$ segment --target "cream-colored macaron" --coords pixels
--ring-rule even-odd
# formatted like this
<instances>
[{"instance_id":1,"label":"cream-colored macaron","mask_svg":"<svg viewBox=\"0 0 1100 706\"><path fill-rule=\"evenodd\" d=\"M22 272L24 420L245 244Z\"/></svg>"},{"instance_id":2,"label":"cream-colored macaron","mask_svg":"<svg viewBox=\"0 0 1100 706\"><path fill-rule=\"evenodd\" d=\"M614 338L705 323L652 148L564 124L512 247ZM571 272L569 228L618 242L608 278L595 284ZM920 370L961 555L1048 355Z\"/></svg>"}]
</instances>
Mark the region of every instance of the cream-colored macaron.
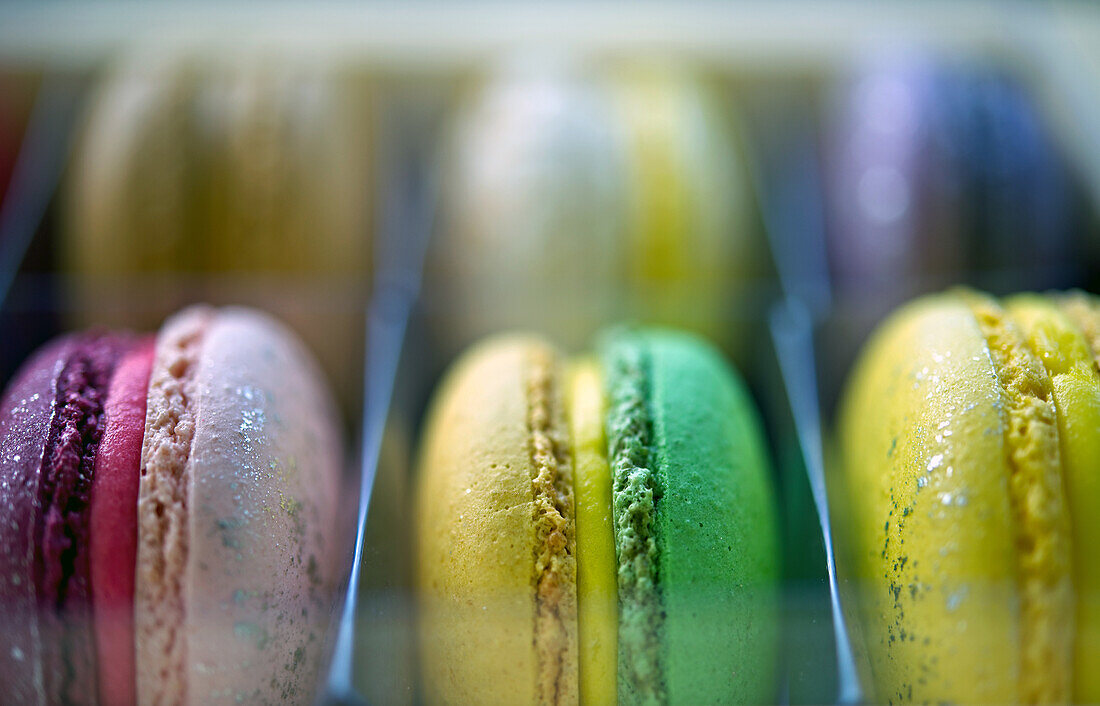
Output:
<instances>
[{"instance_id":1,"label":"cream-colored macaron","mask_svg":"<svg viewBox=\"0 0 1100 706\"><path fill-rule=\"evenodd\" d=\"M481 336L509 327L537 327L568 347L579 348L599 328L619 320L674 325L701 332L735 353L744 341L736 324L752 315L753 290L768 274L734 108L708 78L685 67L614 65L597 67L519 62L508 65L465 97L447 132L442 162L440 218L427 272L429 316L448 351L456 351Z\"/></svg>"}]
</instances>

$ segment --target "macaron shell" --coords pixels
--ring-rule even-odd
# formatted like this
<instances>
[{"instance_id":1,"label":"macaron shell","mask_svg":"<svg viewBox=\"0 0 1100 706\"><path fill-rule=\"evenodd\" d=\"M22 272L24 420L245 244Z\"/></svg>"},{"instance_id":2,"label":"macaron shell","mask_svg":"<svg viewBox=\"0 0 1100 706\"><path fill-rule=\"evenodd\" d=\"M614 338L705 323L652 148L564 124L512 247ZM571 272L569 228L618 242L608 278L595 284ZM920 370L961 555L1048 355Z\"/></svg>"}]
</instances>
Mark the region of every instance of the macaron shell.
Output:
<instances>
[{"instance_id":1,"label":"macaron shell","mask_svg":"<svg viewBox=\"0 0 1100 706\"><path fill-rule=\"evenodd\" d=\"M11 645L5 656L23 664L22 674L12 675L13 692L22 692L33 703L94 703L96 699L96 666L88 544L92 480L96 455L104 427L103 406L115 362L129 343L124 336L89 334L64 337L46 348L28 364L9 392L12 405L5 413L4 445L8 453L4 467L5 516L8 525L2 555L11 565L5 567L0 607L8 608L5 594L10 594L12 611L30 597L34 600L23 615L11 615L11 630L4 632Z\"/></svg>"},{"instance_id":2,"label":"macaron shell","mask_svg":"<svg viewBox=\"0 0 1100 706\"><path fill-rule=\"evenodd\" d=\"M489 340L466 353L441 384L428 418L420 460L417 494L417 583L420 601L420 660L425 703L535 703L552 697L540 692L540 636L536 631L538 581L534 563L538 542L532 486L536 474L532 456L528 387L535 360L554 360L556 353L538 339L516 336ZM559 700L564 703L577 701L575 681L564 683ZM567 655L560 668L576 672L575 657Z\"/></svg>"},{"instance_id":3,"label":"macaron shell","mask_svg":"<svg viewBox=\"0 0 1100 706\"><path fill-rule=\"evenodd\" d=\"M195 431L189 459L188 548L184 582L187 652L187 698L191 703L310 702L315 696L327 625L334 604L338 554L335 538L338 493L341 476L341 446L333 403L326 393L319 370L295 337L274 320L247 309L220 309L206 332L196 379Z\"/></svg>"},{"instance_id":4,"label":"macaron shell","mask_svg":"<svg viewBox=\"0 0 1100 706\"><path fill-rule=\"evenodd\" d=\"M1095 297L1079 292L1073 292L1059 299L1058 304L1062 310L1081 331L1090 345L1097 370L1100 371L1100 301Z\"/></svg>"},{"instance_id":5,"label":"macaron shell","mask_svg":"<svg viewBox=\"0 0 1100 706\"><path fill-rule=\"evenodd\" d=\"M330 379L340 384L333 390L349 412L358 412L363 350L363 312L356 302L365 301L370 291L372 208L371 114L360 85L323 61L299 65L262 55L224 57L204 67L203 81L190 100L198 116L189 138L204 158L196 166L191 188L204 190L199 205L207 219L192 232L188 246L201 239L204 251L203 271L217 274L205 278L203 296L213 303L247 304L272 312L304 339Z\"/></svg>"},{"instance_id":6,"label":"macaron shell","mask_svg":"<svg viewBox=\"0 0 1100 706\"><path fill-rule=\"evenodd\" d=\"M1007 486L1006 422L1000 382L972 310L955 294L925 298L902 309L878 330L857 366L841 409L839 439L847 475L844 479L853 516L857 584L876 701L949 701L965 703L1017 702L1022 644L1017 586L1015 534Z\"/></svg>"},{"instance_id":7,"label":"macaron shell","mask_svg":"<svg viewBox=\"0 0 1100 706\"><path fill-rule=\"evenodd\" d=\"M39 614L33 570L35 555L35 520L39 503L39 474L54 407L54 392L72 344L71 339L61 339L43 349L27 362L8 387L0 407L0 497L3 509L4 532L0 532L0 681L3 685L4 699L14 703L43 704L47 702L41 670L42 644L38 632Z\"/></svg>"},{"instance_id":8,"label":"macaron shell","mask_svg":"<svg viewBox=\"0 0 1100 706\"><path fill-rule=\"evenodd\" d=\"M101 703L122 706L135 702L133 601L137 542L137 515L138 481L145 422L148 385L153 356L153 340L149 339L135 348L120 361L112 378L104 407L106 422L97 454L92 487L88 545L97 656L99 699Z\"/></svg>"},{"instance_id":9,"label":"macaron shell","mask_svg":"<svg viewBox=\"0 0 1100 706\"><path fill-rule=\"evenodd\" d=\"M648 360L653 446L659 492L654 522L658 545L658 573L664 618L661 651L667 693L670 703L757 703L775 700L777 686L779 545L777 520L768 460L756 411L743 385L713 347L690 335L653 329L611 337L604 356L616 356L616 347L639 347Z\"/></svg>"},{"instance_id":10,"label":"macaron shell","mask_svg":"<svg viewBox=\"0 0 1100 706\"><path fill-rule=\"evenodd\" d=\"M369 269L369 238L363 237L370 217L370 170L366 152L370 121L359 104L357 91L339 83L339 75L320 64L302 69L261 55L206 53L189 49L134 53L112 68L94 95L73 167L67 240L61 253L77 281L76 293L89 295L91 303L122 304L154 316L166 305L200 289L211 296L238 289L203 275L215 272L360 276ZM116 296L119 274L124 287L154 287L162 298L141 301L140 309L115 297L95 296L97 286ZM88 312L99 320L121 314L113 308ZM189 275L178 279L164 277L168 273Z\"/></svg>"}]
</instances>

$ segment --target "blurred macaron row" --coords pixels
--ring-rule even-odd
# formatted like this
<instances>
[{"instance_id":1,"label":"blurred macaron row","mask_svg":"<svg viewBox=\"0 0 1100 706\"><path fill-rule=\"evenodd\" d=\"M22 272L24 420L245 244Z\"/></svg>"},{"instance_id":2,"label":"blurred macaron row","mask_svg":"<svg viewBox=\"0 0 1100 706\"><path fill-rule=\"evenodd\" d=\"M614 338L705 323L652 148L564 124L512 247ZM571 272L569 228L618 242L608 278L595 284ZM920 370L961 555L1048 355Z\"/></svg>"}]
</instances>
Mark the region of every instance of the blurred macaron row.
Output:
<instances>
[{"instance_id":1,"label":"blurred macaron row","mask_svg":"<svg viewBox=\"0 0 1100 706\"><path fill-rule=\"evenodd\" d=\"M602 325L621 319L681 325L711 337L740 362L751 360L749 329L760 324L777 293L775 259L789 258L791 242L825 250L820 274L854 346L890 308L909 298L959 281L997 291L1085 285L1096 259L1096 216L1040 107L1024 84L996 65L913 52L878 54L813 87L811 100L800 103L814 132L803 156L819 189L813 202L777 202L762 174L772 156L759 134L762 123L787 119L773 104L720 73L681 65L583 66L513 60L463 92L441 137L439 217L424 276L437 342L450 355L487 332L518 324L552 332L566 342L580 342ZM806 230L778 241L761 203L787 211L816 210L820 231ZM765 93L800 92L802 86L777 83ZM826 353L837 361L851 359L853 349Z\"/></svg>"},{"instance_id":2,"label":"blurred macaron row","mask_svg":"<svg viewBox=\"0 0 1100 706\"><path fill-rule=\"evenodd\" d=\"M518 325L540 329L567 345L578 345L607 323L623 320L680 326L711 337L741 364L752 359L753 332L778 293L775 259L789 258L800 240L826 251L821 273L856 341L895 303L959 280L996 291L1082 284L1097 256L1095 207L1087 202L1039 103L1013 74L994 64L914 52L871 56L805 86L794 82L768 81L766 94L809 93L799 105L813 133L803 156L819 190L812 202L777 203L763 174L773 158L759 124L788 118L744 86L743 78L685 61L590 61L514 56L432 85L446 109L420 137L419 157L438 185L425 207L434 215L423 275L431 338L442 363L483 334ZM191 300L261 305L283 317L313 347L351 412L359 402L365 319L380 224L398 249L421 236L398 207L402 152L391 149L393 124L418 124L402 94L410 84L378 82L360 67L239 50L164 49L118 57L89 80L70 136L73 148L22 269L45 275L30 286L50 289L52 327L97 324L146 328ZM16 153L38 82L17 76L0 109L4 156ZM761 203L786 212L815 211L822 230L779 239ZM829 353L844 361L853 351Z\"/></svg>"}]
</instances>

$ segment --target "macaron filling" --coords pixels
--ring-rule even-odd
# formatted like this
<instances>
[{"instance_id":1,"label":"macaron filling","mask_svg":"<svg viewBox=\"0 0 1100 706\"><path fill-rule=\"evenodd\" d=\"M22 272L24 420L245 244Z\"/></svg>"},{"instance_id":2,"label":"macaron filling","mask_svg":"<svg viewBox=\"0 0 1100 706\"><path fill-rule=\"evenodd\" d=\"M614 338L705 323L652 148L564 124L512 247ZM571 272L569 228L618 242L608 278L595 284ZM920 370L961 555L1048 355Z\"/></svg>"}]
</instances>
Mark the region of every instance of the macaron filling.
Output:
<instances>
[{"instance_id":1,"label":"macaron filling","mask_svg":"<svg viewBox=\"0 0 1100 706\"><path fill-rule=\"evenodd\" d=\"M1065 491L1069 507L1073 546L1073 567L1076 604L1076 621L1073 702L1091 704L1100 700L1100 605L1100 566L1093 559L1094 548L1100 543L1100 518L1094 511L1095 499L1100 496L1100 479L1095 472L1097 460L1100 456L1100 378L1094 362L1094 354L1081 331L1061 309L1047 298L1036 295L1020 295L1009 300L1007 308L1027 337L1029 346L1042 360L1051 378L1057 412Z\"/></svg>"},{"instance_id":2,"label":"macaron filling","mask_svg":"<svg viewBox=\"0 0 1100 706\"><path fill-rule=\"evenodd\" d=\"M598 359L584 358L571 365L569 379L568 414L574 459L574 486L577 550L577 560L579 689L581 702L591 706L617 704L617 568L613 525L611 511L612 485L604 427L607 403L605 398L603 375Z\"/></svg>"},{"instance_id":3,"label":"macaron filling","mask_svg":"<svg viewBox=\"0 0 1100 706\"><path fill-rule=\"evenodd\" d=\"M91 591L86 541L91 503L91 490L96 454L103 431L103 408L110 377L122 345L121 337L91 336L76 342L57 382L55 408L45 449L40 488L40 511L36 533L35 584L42 611L42 633L58 635L58 640L43 640L45 690L52 700L68 703L82 700L85 691L95 683L95 654L91 622L87 613L91 606Z\"/></svg>"},{"instance_id":4,"label":"macaron filling","mask_svg":"<svg viewBox=\"0 0 1100 706\"><path fill-rule=\"evenodd\" d=\"M135 589L135 639L139 649L136 656L137 696L140 703L184 703L187 697L186 667L187 663L186 600L184 593L188 552L189 458L196 425L197 373L205 334L213 319L213 309L192 308L168 322L160 333L149 385L139 484L137 570Z\"/></svg>"},{"instance_id":5,"label":"macaron filling","mask_svg":"<svg viewBox=\"0 0 1100 706\"><path fill-rule=\"evenodd\" d=\"M562 700L562 693L576 693L576 674L570 665L576 664L576 586L575 541L573 519L573 477L555 360L550 352L541 350L533 354L527 381L528 419L531 458L534 468L532 483L536 543L534 561L536 595L535 640L538 670L538 692L541 702L556 703Z\"/></svg>"},{"instance_id":6,"label":"macaron filling","mask_svg":"<svg viewBox=\"0 0 1100 706\"><path fill-rule=\"evenodd\" d=\"M971 294L965 296L984 336L1004 394L1005 435L1009 473L1007 488L1016 537L1021 630L1020 694L1023 701L1030 703L1067 702L1071 695L1071 669L1073 650L1073 633L1065 627L1073 624L1073 589L1071 569L1071 540L1062 475L1057 420L1050 377L1004 310L991 299Z\"/></svg>"},{"instance_id":7,"label":"macaron filling","mask_svg":"<svg viewBox=\"0 0 1100 706\"><path fill-rule=\"evenodd\" d=\"M137 498L141 448L144 435L149 374L153 355L153 341L149 339L137 345L122 357L111 380L104 407L105 423L95 462L95 473L92 480L88 543L98 670L99 703L123 706L134 703L134 651L133 611L137 532Z\"/></svg>"},{"instance_id":8,"label":"macaron filling","mask_svg":"<svg viewBox=\"0 0 1100 706\"><path fill-rule=\"evenodd\" d=\"M620 700L642 703L662 703L667 701L660 650L663 627L662 599L658 579L658 541L656 533L656 514L661 494L655 467L652 415L649 406L649 361L642 346L609 346L604 359L608 392L607 435L613 486L612 509L618 567L617 582L619 605L618 641L618 684Z\"/></svg>"}]
</instances>

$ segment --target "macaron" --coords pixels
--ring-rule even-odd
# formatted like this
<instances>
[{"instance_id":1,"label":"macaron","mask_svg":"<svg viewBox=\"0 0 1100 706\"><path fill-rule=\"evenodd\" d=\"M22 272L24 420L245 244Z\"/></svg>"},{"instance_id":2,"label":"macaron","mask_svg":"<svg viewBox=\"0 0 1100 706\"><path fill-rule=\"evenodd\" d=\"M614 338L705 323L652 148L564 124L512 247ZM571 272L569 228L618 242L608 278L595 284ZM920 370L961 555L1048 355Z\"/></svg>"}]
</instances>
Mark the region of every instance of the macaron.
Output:
<instances>
[{"instance_id":1,"label":"macaron","mask_svg":"<svg viewBox=\"0 0 1100 706\"><path fill-rule=\"evenodd\" d=\"M824 114L824 191L827 221L827 247L831 269L839 291L885 291L892 300L883 303L879 297L867 304L887 307L878 316L928 285L956 273L965 266L966 236L962 199L970 192L970 183L954 151L960 130L958 122L946 119L948 101L940 79L942 71L927 55L875 56L842 77L827 95Z\"/></svg>"},{"instance_id":2,"label":"macaron","mask_svg":"<svg viewBox=\"0 0 1100 706\"><path fill-rule=\"evenodd\" d=\"M684 327L705 334L727 349L737 348L739 337L730 333L730 321L750 316L735 303L748 302L766 264L734 108L708 77L683 66L618 66L601 68L530 61L526 56L502 67L469 92L458 105L443 135L439 226L428 260L426 282L434 332L448 351L458 352L485 334L520 326L535 326L564 345L580 348L602 327L623 319Z\"/></svg>"},{"instance_id":3,"label":"macaron","mask_svg":"<svg viewBox=\"0 0 1100 706\"><path fill-rule=\"evenodd\" d=\"M507 65L468 91L450 115L441 140L440 218L426 264L427 300L438 302L436 334L452 356L485 335L530 321L568 345L582 346L603 321L614 321L617 303L606 294L609 283L621 281L624 270L618 246L625 236L626 188L623 177L623 150L606 92L598 78L561 67L519 62Z\"/></svg>"},{"instance_id":4,"label":"macaron","mask_svg":"<svg viewBox=\"0 0 1100 706\"><path fill-rule=\"evenodd\" d=\"M603 337L596 353L569 360L539 337L515 335L491 338L475 346L455 364L435 395L421 442L416 500L416 581L420 607L421 692L428 703L713 703L770 701L776 696L778 540L778 527L770 466L755 407L739 379L711 345L690 334L644 328L618 330Z\"/></svg>"},{"instance_id":5,"label":"macaron","mask_svg":"<svg viewBox=\"0 0 1100 706\"><path fill-rule=\"evenodd\" d=\"M293 335L269 317L246 309L189 308L169 319L155 338L100 332L71 334L47 345L28 361L6 390L0 410L0 646L0 680L15 703L218 703L308 701L314 697L340 558L334 533L342 448L332 402L313 360Z\"/></svg>"},{"instance_id":6,"label":"macaron","mask_svg":"<svg viewBox=\"0 0 1100 706\"><path fill-rule=\"evenodd\" d=\"M975 292L958 290L920 299L899 310L877 331L857 364L842 403L839 426L840 482L850 517L851 578L866 643L872 700L896 702L1093 702L1100 699L1100 576L1090 555L1100 533L1095 511L1100 492L1094 464L1100 449L1099 305L1085 294L1018 295L1001 302Z\"/></svg>"},{"instance_id":7,"label":"macaron","mask_svg":"<svg viewBox=\"0 0 1100 706\"><path fill-rule=\"evenodd\" d=\"M913 295L942 287L967 271L984 278L1009 278L1009 285L1028 288L1057 286L1074 267L1080 225L1067 168L1036 102L1018 80L987 66L953 64L941 57L912 51L875 56L840 81L826 107L826 199L829 225L827 244L837 287L858 297L869 292L880 293L879 301L889 308Z\"/></svg>"},{"instance_id":8,"label":"macaron","mask_svg":"<svg viewBox=\"0 0 1100 706\"><path fill-rule=\"evenodd\" d=\"M341 69L323 61L295 61L224 47L201 50L184 47L133 52L107 68L90 96L62 193L63 217L57 254L66 285L62 304L72 327L99 325L148 330L189 301L254 305L275 313L305 340L337 387L341 403L354 410L360 381L365 313L361 304L370 292L372 212L371 111L364 89Z\"/></svg>"}]
</instances>

